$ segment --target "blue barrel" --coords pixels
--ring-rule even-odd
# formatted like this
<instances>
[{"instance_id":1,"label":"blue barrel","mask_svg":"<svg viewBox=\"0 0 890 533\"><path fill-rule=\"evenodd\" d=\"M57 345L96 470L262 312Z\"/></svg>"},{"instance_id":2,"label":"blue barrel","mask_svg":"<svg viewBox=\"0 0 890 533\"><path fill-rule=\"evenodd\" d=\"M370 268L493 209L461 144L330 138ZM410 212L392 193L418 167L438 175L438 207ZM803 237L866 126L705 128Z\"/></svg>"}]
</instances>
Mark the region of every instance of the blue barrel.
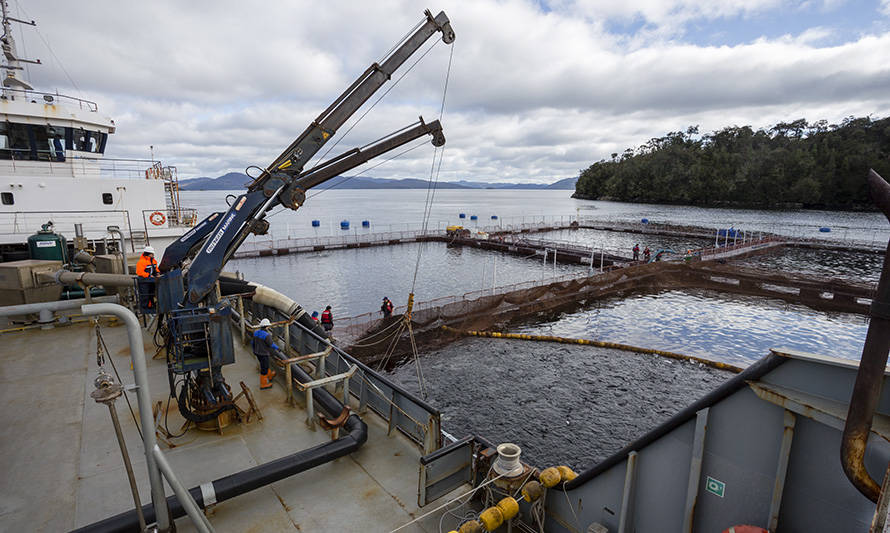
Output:
<instances>
[{"instance_id":1,"label":"blue barrel","mask_svg":"<svg viewBox=\"0 0 890 533\"><path fill-rule=\"evenodd\" d=\"M340 226L341 230L348 230L350 226L350 224L348 220L343 220L340 222Z\"/></svg>"},{"instance_id":2,"label":"blue barrel","mask_svg":"<svg viewBox=\"0 0 890 533\"><path fill-rule=\"evenodd\" d=\"M648 218L642 218L641 221L641 223L646 224L650 223L649 222Z\"/></svg>"},{"instance_id":3,"label":"blue barrel","mask_svg":"<svg viewBox=\"0 0 890 533\"><path fill-rule=\"evenodd\" d=\"M819 231L825 233L831 232L831 228L829 227L821 227L820 226Z\"/></svg>"},{"instance_id":4,"label":"blue barrel","mask_svg":"<svg viewBox=\"0 0 890 533\"><path fill-rule=\"evenodd\" d=\"M460 219L464 219L466 218L466 214L464 213L460 213L459 216Z\"/></svg>"},{"instance_id":5,"label":"blue barrel","mask_svg":"<svg viewBox=\"0 0 890 533\"><path fill-rule=\"evenodd\" d=\"M725 236L734 237L738 234L740 234L739 231L732 228L728 228L730 229L719 229L718 231L718 235L721 236Z\"/></svg>"},{"instance_id":6,"label":"blue barrel","mask_svg":"<svg viewBox=\"0 0 890 533\"><path fill-rule=\"evenodd\" d=\"M367 228L371 227L370 226L370 222L367 220L363 220L362 223L362 227Z\"/></svg>"},{"instance_id":7,"label":"blue barrel","mask_svg":"<svg viewBox=\"0 0 890 533\"><path fill-rule=\"evenodd\" d=\"M497 220L498 218L498 216L496 215L492 215L491 218L491 220Z\"/></svg>"},{"instance_id":8,"label":"blue barrel","mask_svg":"<svg viewBox=\"0 0 890 533\"><path fill-rule=\"evenodd\" d=\"M320 227L320 221L318 220L312 220L311 222L311 226L314 227Z\"/></svg>"},{"instance_id":9,"label":"blue barrel","mask_svg":"<svg viewBox=\"0 0 890 533\"><path fill-rule=\"evenodd\" d=\"M479 218L475 215L471 215L470 220L474 221L478 219Z\"/></svg>"}]
</instances>

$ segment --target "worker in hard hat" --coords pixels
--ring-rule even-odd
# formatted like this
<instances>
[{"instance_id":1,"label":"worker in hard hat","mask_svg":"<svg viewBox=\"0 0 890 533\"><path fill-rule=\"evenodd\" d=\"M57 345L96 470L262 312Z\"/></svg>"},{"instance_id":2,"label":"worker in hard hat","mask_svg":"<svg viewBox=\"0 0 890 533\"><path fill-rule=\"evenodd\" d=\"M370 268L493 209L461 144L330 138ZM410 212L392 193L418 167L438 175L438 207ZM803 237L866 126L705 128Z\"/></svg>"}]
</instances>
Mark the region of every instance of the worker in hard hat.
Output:
<instances>
[{"instance_id":1,"label":"worker in hard hat","mask_svg":"<svg viewBox=\"0 0 890 533\"><path fill-rule=\"evenodd\" d=\"M136 267L136 272L138 277L137 284L140 308L146 313L155 313L155 279L159 274L157 261L154 259L155 251L153 247L149 246L145 246L142 253L139 258Z\"/></svg>"},{"instance_id":2,"label":"worker in hard hat","mask_svg":"<svg viewBox=\"0 0 890 533\"><path fill-rule=\"evenodd\" d=\"M272 379L277 373L270 368L270 357L281 349L274 342L272 333L269 330L271 323L268 318L263 318L254 333L252 341L253 352L259 361L260 365L260 389L268 389L272 387Z\"/></svg>"},{"instance_id":3,"label":"worker in hard hat","mask_svg":"<svg viewBox=\"0 0 890 533\"><path fill-rule=\"evenodd\" d=\"M158 276L158 263L154 258L155 252L154 248L150 246L145 246L136 266L136 272L138 276L143 278L154 277Z\"/></svg>"}]
</instances>

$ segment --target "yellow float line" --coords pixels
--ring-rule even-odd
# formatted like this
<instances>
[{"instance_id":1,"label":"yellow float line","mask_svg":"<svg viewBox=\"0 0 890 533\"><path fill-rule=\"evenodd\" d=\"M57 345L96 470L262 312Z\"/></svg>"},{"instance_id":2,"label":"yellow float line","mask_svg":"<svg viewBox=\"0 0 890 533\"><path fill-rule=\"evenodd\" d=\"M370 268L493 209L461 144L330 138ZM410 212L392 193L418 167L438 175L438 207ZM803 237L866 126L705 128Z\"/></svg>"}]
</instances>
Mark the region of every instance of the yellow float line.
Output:
<instances>
[{"instance_id":1,"label":"yellow float line","mask_svg":"<svg viewBox=\"0 0 890 533\"><path fill-rule=\"evenodd\" d=\"M711 367L736 373L742 372L742 368L726 363L667 351L637 347L623 344L585 339L579 339L554 336L548 336L465 330L461 330L442 325L444 331L463 335L484 337L553 342L594 346L654 355L679 360L694 361Z\"/></svg>"}]
</instances>

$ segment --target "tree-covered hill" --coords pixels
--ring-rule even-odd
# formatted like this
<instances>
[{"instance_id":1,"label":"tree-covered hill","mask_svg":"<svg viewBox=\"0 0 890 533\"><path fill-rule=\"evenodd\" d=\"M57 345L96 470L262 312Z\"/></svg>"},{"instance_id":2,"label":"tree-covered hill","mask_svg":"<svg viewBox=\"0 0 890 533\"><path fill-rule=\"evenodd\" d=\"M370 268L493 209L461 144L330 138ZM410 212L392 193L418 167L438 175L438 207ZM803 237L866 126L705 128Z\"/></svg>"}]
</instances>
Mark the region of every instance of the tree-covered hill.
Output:
<instances>
[{"instance_id":1,"label":"tree-covered hill","mask_svg":"<svg viewBox=\"0 0 890 533\"><path fill-rule=\"evenodd\" d=\"M829 125L823 120L810 124L804 119L778 124L768 130L733 126L710 134L699 135L698 126L653 139L635 150L629 149L622 154L612 154L612 160L602 160L581 171L574 198L712 206L789 207L844 209L871 209L865 179L868 168L872 168L890 180L890 118L878 119L849 117L839 125Z\"/></svg>"}]
</instances>

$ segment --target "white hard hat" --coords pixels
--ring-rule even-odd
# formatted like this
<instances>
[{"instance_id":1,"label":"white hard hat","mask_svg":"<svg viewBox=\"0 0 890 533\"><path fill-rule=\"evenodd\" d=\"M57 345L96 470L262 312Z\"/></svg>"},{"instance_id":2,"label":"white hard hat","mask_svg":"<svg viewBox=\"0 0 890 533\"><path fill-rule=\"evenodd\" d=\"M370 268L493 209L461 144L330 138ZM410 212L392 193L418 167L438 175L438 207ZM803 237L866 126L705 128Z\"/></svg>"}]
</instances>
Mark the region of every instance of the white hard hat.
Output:
<instances>
[{"instance_id":1,"label":"white hard hat","mask_svg":"<svg viewBox=\"0 0 890 533\"><path fill-rule=\"evenodd\" d=\"M149 253L154 254L156 253L154 248L151 246L145 246L143 252L144 253Z\"/></svg>"},{"instance_id":2,"label":"white hard hat","mask_svg":"<svg viewBox=\"0 0 890 533\"><path fill-rule=\"evenodd\" d=\"M266 327L271 326L271 323L269 319L268 318L264 318L260 321L259 326L260 327Z\"/></svg>"}]
</instances>

